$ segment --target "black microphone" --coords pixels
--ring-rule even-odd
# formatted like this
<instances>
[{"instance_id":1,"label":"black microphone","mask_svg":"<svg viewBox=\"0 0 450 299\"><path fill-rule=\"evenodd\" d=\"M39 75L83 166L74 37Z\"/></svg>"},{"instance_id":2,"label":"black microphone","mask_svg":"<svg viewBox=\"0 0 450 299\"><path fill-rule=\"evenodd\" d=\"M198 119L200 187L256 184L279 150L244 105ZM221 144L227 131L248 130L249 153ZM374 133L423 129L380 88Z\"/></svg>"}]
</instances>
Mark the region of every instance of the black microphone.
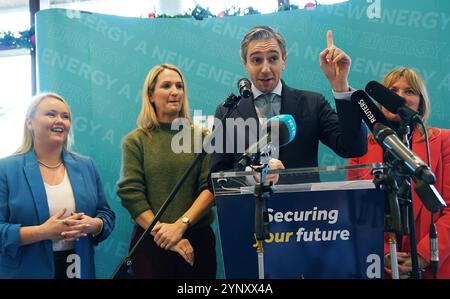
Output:
<instances>
[{"instance_id":1,"label":"black microphone","mask_svg":"<svg viewBox=\"0 0 450 299\"><path fill-rule=\"evenodd\" d=\"M388 151L396 158L403 161L407 169L418 178L429 184L435 184L435 177L427 165L416 155L402 143L395 133L389 126L390 123L383 114L364 91L358 90L352 94L351 99L353 103L359 107L360 115L368 127L374 135L376 140L384 149Z\"/></svg>"},{"instance_id":2,"label":"black microphone","mask_svg":"<svg viewBox=\"0 0 450 299\"><path fill-rule=\"evenodd\" d=\"M428 166L424 162L402 143L400 139L395 134L393 130L389 128L390 123L366 93L361 90L357 90L351 95L351 100L359 109L361 117L373 134L378 143L387 151L391 153L395 158L401 160L411 174L413 174L413 179L415 183L414 189L428 210L434 212L446 207L446 203L433 185L435 182L435 176Z\"/></svg>"},{"instance_id":3,"label":"black microphone","mask_svg":"<svg viewBox=\"0 0 450 299\"><path fill-rule=\"evenodd\" d=\"M256 160L259 156L262 151L267 149L269 143L275 142L276 147L281 147L291 142L294 138L297 130L295 121L292 115L283 114L281 115L277 115L267 120L264 126L263 132L266 132L257 142L249 146L245 151L245 152L237 163L235 168L242 170L246 167L255 164Z\"/></svg>"},{"instance_id":4,"label":"black microphone","mask_svg":"<svg viewBox=\"0 0 450 299\"><path fill-rule=\"evenodd\" d=\"M254 95L251 89L251 83L247 78L243 78L239 80L238 79L237 85L238 91L239 89L239 94L244 98L248 98Z\"/></svg>"},{"instance_id":5,"label":"black microphone","mask_svg":"<svg viewBox=\"0 0 450 299\"><path fill-rule=\"evenodd\" d=\"M379 144L383 146L387 150L396 158L402 161L406 167L409 172L417 178L422 180L428 184L434 184L436 180L434 174L426 164L416 155L408 148L402 143L393 130L386 126L379 123L375 123L373 131L375 138Z\"/></svg>"},{"instance_id":6,"label":"black microphone","mask_svg":"<svg viewBox=\"0 0 450 299\"><path fill-rule=\"evenodd\" d=\"M431 212L434 213L446 207L447 205L442 197L436 189L434 185L431 185L419 180L414 180L415 185L414 186L414 190L421 200L426 208Z\"/></svg>"},{"instance_id":7,"label":"black microphone","mask_svg":"<svg viewBox=\"0 0 450 299\"><path fill-rule=\"evenodd\" d=\"M365 91L370 95L385 108L392 113L397 114L401 117L401 119L409 123L413 121L417 122L421 122L421 118L417 111L415 111L407 106L404 98L387 88L383 85L376 81L370 81L366 86Z\"/></svg>"},{"instance_id":8,"label":"black microphone","mask_svg":"<svg viewBox=\"0 0 450 299\"><path fill-rule=\"evenodd\" d=\"M357 110L360 111L360 115L363 120L366 124L370 131L373 132L375 123L380 123L387 126L391 127L391 123L386 118L384 115L363 90L357 90L352 94L351 99L352 103L360 108Z\"/></svg>"}]
</instances>

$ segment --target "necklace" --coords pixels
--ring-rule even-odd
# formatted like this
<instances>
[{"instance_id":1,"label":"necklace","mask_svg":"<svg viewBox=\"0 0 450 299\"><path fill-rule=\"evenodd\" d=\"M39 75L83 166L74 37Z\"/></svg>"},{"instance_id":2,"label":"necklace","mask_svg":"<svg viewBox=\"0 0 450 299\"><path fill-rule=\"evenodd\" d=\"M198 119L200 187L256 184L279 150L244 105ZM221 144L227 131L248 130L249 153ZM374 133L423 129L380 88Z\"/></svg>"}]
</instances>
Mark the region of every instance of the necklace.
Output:
<instances>
[{"instance_id":1,"label":"necklace","mask_svg":"<svg viewBox=\"0 0 450 299\"><path fill-rule=\"evenodd\" d=\"M40 164L47 168L52 169L58 168L63 162L63 160L61 160L58 164L54 165L50 165L46 164L43 162L39 160L38 159L39 164Z\"/></svg>"}]
</instances>

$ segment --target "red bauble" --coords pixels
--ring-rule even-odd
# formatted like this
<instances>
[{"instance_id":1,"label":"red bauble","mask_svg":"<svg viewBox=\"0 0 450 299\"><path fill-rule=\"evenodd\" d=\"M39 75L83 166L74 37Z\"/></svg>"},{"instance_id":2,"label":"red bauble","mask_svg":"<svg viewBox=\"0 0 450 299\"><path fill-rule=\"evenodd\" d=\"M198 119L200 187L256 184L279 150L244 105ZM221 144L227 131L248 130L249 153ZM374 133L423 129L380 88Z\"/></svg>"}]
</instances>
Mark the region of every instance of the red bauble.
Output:
<instances>
[{"instance_id":1,"label":"red bauble","mask_svg":"<svg viewBox=\"0 0 450 299\"><path fill-rule=\"evenodd\" d=\"M35 35L32 35L30 38L31 43L34 45L36 44L36 40Z\"/></svg>"},{"instance_id":2,"label":"red bauble","mask_svg":"<svg viewBox=\"0 0 450 299\"><path fill-rule=\"evenodd\" d=\"M152 19L156 18L156 14L154 12L150 12L148 15L148 18Z\"/></svg>"},{"instance_id":3,"label":"red bauble","mask_svg":"<svg viewBox=\"0 0 450 299\"><path fill-rule=\"evenodd\" d=\"M219 13L218 16L218 17L222 18L226 16L226 13L223 11Z\"/></svg>"},{"instance_id":4,"label":"red bauble","mask_svg":"<svg viewBox=\"0 0 450 299\"><path fill-rule=\"evenodd\" d=\"M306 4L305 3L304 9L310 10L315 8L315 3L309 2Z\"/></svg>"}]
</instances>

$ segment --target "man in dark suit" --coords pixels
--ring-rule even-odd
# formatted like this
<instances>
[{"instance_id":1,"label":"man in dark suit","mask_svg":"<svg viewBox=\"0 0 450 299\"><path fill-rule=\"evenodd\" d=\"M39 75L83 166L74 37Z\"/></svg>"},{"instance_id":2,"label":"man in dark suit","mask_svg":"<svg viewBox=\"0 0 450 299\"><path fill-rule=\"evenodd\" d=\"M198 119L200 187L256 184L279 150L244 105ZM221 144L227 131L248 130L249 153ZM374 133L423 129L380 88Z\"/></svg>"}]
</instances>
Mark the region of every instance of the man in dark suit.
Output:
<instances>
[{"instance_id":1,"label":"man in dark suit","mask_svg":"<svg viewBox=\"0 0 450 299\"><path fill-rule=\"evenodd\" d=\"M360 118L359 113L349 100L352 92L348 84L347 78L351 62L350 57L334 45L331 30L327 34L327 47L320 55L320 65L332 88L336 102L337 114L321 94L308 91L294 89L286 85L281 79L287 60L287 54L285 42L282 36L271 28L266 26L259 26L250 30L245 36L241 43L241 58L252 83L252 89L254 97L242 99L237 108L229 117L235 120L241 119L249 125L244 128L232 127L225 122L222 123L224 130L223 153L216 152L212 153L211 172L233 169L241 156L243 151L234 145L234 149L226 148L226 142L231 143L230 138L234 138L234 144L238 135L245 134L246 148L250 144L248 136L254 134L258 135L258 130L252 133L252 119L259 127L260 120L280 114L290 114L294 117L297 128L297 135L293 141L273 154L269 164L271 169L279 169L318 166L318 151L319 141L330 147L340 156L345 158L359 156L367 152L367 131ZM216 110L215 119L221 119L228 109L219 104ZM220 141L216 140L216 149Z\"/></svg>"}]
</instances>

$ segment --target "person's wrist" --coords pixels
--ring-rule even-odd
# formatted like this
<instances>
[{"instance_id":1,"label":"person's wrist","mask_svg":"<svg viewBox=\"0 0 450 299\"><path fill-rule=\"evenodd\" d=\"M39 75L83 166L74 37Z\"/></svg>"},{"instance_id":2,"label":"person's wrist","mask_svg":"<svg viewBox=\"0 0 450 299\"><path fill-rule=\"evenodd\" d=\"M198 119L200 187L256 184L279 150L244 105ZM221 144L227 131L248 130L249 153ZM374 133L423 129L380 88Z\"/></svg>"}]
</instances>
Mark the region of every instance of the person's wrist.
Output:
<instances>
[{"instance_id":1,"label":"person's wrist","mask_svg":"<svg viewBox=\"0 0 450 299\"><path fill-rule=\"evenodd\" d=\"M349 85L347 81L343 82L337 82L333 84L332 83L332 88L334 92L349 92L350 90L350 89Z\"/></svg>"},{"instance_id":2,"label":"person's wrist","mask_svg":"<svg viewBox=\"0 0 450 299\"><path fill-rule=\"evenodd\" d=\"M42 225L35 226L34 229L35 234L39 237L37 238L42 241L51 239L51 237L44 225L45 224L40 224Z\"/></svg>"},{"instance_id":3,"label":"person's wrist","mask_svg":"<svg viewBox=\"0 0 450 299\"><path fill-rule=\"evenodd\" d=\"M336 92L350 92L351 90L349 86L348 85L345 87L333 87L333 91Z\"/></svg>"},{"instance_id":4,"label":"person's wrist","mask_svg":"<svg viewBox=\"0 0 450 299\"><path fill-rule=\"evenodd\" d=\"M97 217L95 218L93 218L95 225L94 224L95 229L92 233L91 231L92 236L95 237L99 235L102 232L103 228L103 220L101 218Z\"/></svg>"},{"instance_id":5,"label":"person's wrist","mask_svg":"<svg viewBox=\"0 0 450 299\"><path fill-rule=\"evenodd\" d=\"M187 228L191 225L191 221L189 217L185 215L184 215L179 219L184 229L187 230Z\"/></svg>"}]
</instances>

